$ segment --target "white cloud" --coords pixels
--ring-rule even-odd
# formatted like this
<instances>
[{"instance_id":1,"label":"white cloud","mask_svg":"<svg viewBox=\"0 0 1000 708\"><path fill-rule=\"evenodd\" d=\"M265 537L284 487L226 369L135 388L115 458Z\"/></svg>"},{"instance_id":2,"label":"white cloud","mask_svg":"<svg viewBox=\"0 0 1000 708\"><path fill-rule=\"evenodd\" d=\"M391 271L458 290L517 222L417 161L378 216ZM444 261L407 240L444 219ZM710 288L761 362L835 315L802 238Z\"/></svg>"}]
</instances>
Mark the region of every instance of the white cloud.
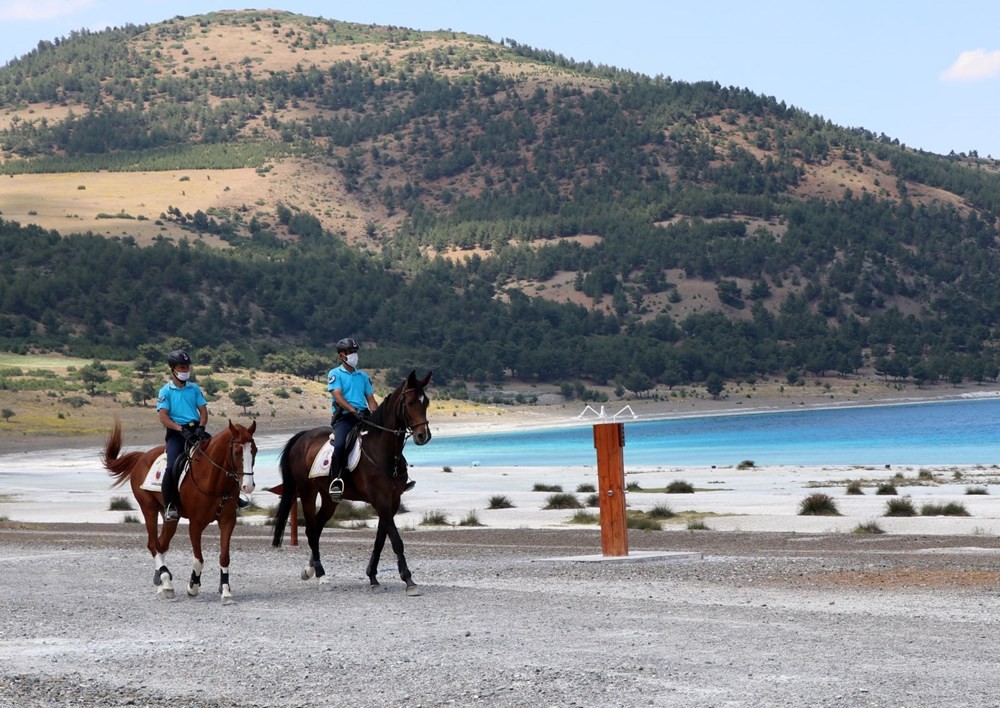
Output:
<instances>
[{"instance_id":1,"label":"white cloud","mask_svg":"<svg viewBox=\"0 0 1000 708\"><path fill-rule=\"evenodd\" d=\"M48 20L69 15L93 5L94 0L7 0L0 3L0 20Z\"/></svg>"},{"instance_id":2,"label":"white cloud","mask_svg":"<svg viewBox=\"0 0 1000 708\"><path fill-rule=\"evenodd\" d=\"M982 49L963 51L956 60L940 77L947 81L974 81L992 78L1000 74L1000 50L989 51Z\"/></svg>"}]
</instances>

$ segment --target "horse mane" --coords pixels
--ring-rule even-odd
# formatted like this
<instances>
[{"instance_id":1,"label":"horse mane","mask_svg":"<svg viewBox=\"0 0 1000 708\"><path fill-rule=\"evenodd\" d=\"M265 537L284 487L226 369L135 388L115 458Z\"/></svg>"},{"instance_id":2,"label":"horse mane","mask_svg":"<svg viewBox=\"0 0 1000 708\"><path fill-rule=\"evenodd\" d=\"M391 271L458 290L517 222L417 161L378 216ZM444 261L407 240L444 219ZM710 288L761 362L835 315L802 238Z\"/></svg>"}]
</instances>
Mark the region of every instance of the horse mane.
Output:
<instances>
[{"instance_id":1,"label":"horse mane","mask_svg":"<svg viewBox=\"0 0 1000 708\"><path fill-rule=\"evenodd\" d=\"M407 378L391 393L381 403L371 417L371 422L379 426L388 427L386 419L387 414L386 411L395 411L397 407L399 399L407 386L416 385L415 371L411 371Z\"/></svg>"}]
</instances>

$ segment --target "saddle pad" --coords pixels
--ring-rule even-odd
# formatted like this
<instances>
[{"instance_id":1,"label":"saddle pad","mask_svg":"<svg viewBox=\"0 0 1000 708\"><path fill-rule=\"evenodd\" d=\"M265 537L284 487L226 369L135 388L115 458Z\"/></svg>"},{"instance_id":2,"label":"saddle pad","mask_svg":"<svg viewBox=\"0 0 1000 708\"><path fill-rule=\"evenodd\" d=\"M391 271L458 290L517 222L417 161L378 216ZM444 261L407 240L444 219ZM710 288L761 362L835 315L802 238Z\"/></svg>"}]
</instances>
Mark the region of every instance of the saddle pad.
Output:
<instances>
[{"instance_id":1,"label":"saddle pad","mask_svg":"<svg viewBox=\"0 0 1000 708\"><path fill-rule=\"evenodd\" d=\"M318 452L312 464L309 474L309 478L323 477L330 475L334 448L334 437L332 433L328 440ZM361 449L360 440L357 440L351 448L348 454L347 471L353 471L356 467L360 459Z\"/></svg>"},{"instance_id":2,"label":"saddle pad","mask_svg":"<svg viewBox=\"0 0 1000 708\"><path fill-rule=\"evenodd\" d=\"M161 488L162 478L166 468L166 453L164 452L156 458L151 465L143 482L140 489L156 492L160 492Z\"/></svg>"},{"instance_id":3,"label":"saddle pad","mask_svg":"<svg viewBox=\"0 0 1000 708\"><path fill-rule=\"evenodd\" d=\"M166 453L164 452L154 460L140 488L147 491L162 492L162 479L166 469ZM176 482L179 489L190 468L188 464L185 464Z\"/></svg>"}]
</instances>

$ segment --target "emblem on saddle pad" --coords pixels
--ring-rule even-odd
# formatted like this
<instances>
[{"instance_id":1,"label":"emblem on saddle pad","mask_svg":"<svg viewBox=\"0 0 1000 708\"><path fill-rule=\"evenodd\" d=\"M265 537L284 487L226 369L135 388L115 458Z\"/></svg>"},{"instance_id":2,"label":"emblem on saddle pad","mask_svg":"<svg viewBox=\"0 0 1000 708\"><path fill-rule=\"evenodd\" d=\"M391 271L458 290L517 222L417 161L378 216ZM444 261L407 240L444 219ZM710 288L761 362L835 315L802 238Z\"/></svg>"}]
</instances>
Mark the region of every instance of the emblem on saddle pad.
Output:
<instances>
[{"instance_id":1,"label":"emblem on saddle pad","mask_svg":"<svg viewBox=\"0 0 1000 708\"><path fill-rule=\"evenodd\" d=\"M334 435L331 433L327 441L322 448L318 451L310 469L309 478L330 476L334 450ZM358 435L348 439L348 455L346 471L354 471L360 459L361 449L361 435Z\"/></svg>"}]
</instances>

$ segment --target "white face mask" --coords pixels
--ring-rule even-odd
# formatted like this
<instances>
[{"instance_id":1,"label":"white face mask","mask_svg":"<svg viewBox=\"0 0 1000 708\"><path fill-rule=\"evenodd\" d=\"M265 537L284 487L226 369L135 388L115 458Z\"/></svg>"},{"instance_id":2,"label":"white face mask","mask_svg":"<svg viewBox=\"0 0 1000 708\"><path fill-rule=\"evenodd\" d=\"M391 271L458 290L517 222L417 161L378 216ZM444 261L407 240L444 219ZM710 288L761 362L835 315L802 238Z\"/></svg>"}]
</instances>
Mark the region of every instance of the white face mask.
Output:
<instances>
[{"instance_id":1,"label":"white face mask","mask_svg":"<svg viewBox=\"0 0 1000 708\"><path fill-rule=\"evenodd\" d=\"M181 381L187 381L190 377L190 372L184 372L176 371L175 374L176 378Z\"/></svg>"},{"instance_id":2,"label":"white face mask","mask_svg":"<svg viewBox=\"0 0 1000 708\"><path fill-rule=\"evenodd\" d=\"M346 363L353 368L357 366L358 362L358 353L349 353L346 358Z\"/></svg>"}]
</instances>

